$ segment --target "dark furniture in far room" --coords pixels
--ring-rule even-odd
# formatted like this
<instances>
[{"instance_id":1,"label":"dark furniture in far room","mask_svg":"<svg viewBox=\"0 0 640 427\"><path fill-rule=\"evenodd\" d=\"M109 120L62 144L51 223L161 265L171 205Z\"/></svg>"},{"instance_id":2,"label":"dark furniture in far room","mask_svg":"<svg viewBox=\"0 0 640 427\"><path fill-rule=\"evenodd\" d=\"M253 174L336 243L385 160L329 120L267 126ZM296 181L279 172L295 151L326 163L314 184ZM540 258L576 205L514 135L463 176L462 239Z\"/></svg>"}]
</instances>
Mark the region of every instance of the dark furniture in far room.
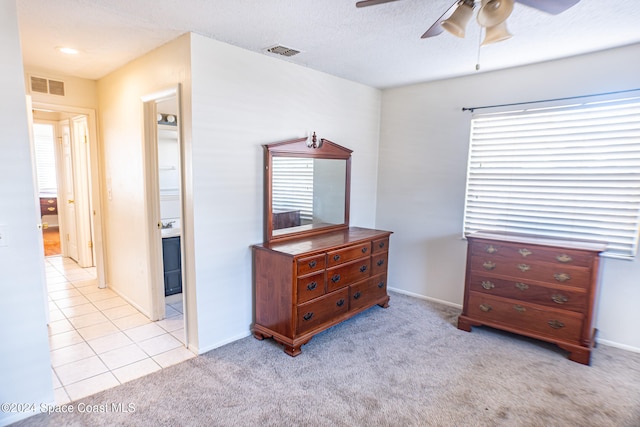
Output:
<instances>
[{"instance_id":1,"label":"dark furniture in far room","mask_svg":"<svg viewBox=\"0 0 640 427\"><path fill-rule=\"evenodd\" d=\"M299 226L301 225L300 210L291 210L287 211L274 211L272 215L273 219L272 221L274 230L293 227Z\"/></svg>"},{"instance_id":2,"label":"dark furniture in far room","mask_svg":"<svg viewBox=\"0 0 640 427\"><path fill-rule=\"evenodd\" d=\"M40 203L41 217L47 215L58 215L57 203L57 199L55 195L46 197L41 196L39 197Z\"/></svg>"},{"instance_id":3,"label":"dark furniture in far room","mask_svg":"<svg viewBox=\"0 0 640 427\"><path fill-rule=\"evenodd\" d=\"M162 238L164 274L165 296L177 294L182 292L181 258L180 236Z\"/></svg>"}]
</instances>

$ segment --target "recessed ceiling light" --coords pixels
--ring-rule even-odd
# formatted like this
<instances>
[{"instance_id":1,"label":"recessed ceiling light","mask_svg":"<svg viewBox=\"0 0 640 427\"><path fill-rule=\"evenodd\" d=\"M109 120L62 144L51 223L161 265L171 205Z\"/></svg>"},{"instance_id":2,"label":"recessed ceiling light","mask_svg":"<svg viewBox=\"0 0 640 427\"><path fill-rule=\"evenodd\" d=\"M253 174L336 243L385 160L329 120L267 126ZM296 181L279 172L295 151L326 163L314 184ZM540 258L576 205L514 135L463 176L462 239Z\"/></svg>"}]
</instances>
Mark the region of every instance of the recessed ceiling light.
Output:
<instances>
[{"instance_id":1,"label":"recessed ceiling light","mask_svg":"<svg viewBox=\"0 0 640 427\"><path fill-rule=\"evenodd\" d=\"M67 54L74 55L79 53L79 51L75 49L67 47L58 47L56 48L59 52Z\"/></svg>"}]
</instances>

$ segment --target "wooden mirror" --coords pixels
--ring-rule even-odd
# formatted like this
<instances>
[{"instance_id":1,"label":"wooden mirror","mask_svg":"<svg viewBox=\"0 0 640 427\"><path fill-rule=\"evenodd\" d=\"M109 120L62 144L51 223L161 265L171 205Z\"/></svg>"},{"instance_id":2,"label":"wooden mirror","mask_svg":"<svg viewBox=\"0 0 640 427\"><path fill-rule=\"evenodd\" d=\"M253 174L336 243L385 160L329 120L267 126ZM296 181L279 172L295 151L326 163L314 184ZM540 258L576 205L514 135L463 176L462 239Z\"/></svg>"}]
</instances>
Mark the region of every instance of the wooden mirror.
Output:
<instances>
[{"instance_id":1,"label":"wooden mirror","mask_svg":"<svg viewBox=\"0 0 640 427\"><path fill-rule=\"evenodd\" d=\"M351 155L352 151L325 139L316 138L314 133L313 137L303 138L265 145L265 238L267 242L281 241L338 229L346 229L349 225L350 177Z\"/></svg>"}]
</instances>

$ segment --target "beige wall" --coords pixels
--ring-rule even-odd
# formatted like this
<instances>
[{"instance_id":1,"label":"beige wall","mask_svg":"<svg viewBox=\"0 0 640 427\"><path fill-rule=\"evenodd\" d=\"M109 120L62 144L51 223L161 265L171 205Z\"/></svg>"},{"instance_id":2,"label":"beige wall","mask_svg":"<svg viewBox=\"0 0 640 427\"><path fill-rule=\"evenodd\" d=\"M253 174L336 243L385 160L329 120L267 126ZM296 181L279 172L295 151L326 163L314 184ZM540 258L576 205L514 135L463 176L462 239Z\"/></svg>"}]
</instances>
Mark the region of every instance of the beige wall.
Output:
<instances>
[{"instance_id":1,"label":"beige wall","mask_svg":"<svg viewBox=\"0 0 640 427\"><path fill-rule=\"evenodd\" d=\"M55 74L45 70L27 67L25 70L25 93L30 94L34 103L38 103L58 105L68 107L73 107L91 109L96 109L98 104L97 91L97 82L94 80L90 80L71 76ZM30 88L30 76L40 77L64 82L65 86L65 95L63 96L32 92Z\"/></svg>"},{"instance_id":2,"label":"beige wall","mask_svg":"<svg viewBox=\"0 0 640 427\"><path fill-rule=\"evenodd\" d=\"M640 44L627 47L528 66L409 86L383 91L382 106L377 226L395 231L389 266L389 285L408 293L457 305L462 304L466 242L461 240L470 124L470 113L461 111L462 107L490 105L593 94L605 92L640 88ZM635 327L640 323L640 312L635 305L640 299L640 263L637 258L633 262L604 258L596 318L600 342L640 351L640 335Z\"/></svg>"},{"instance_id":3,"label":"beige wall","mask_svg":"<svg viewBox=\"0 0 640 427\"><path fill-rule=\"evenodd\" d=\"M108 285L131 303L147 316L151 317L151 275L149 262L151 250L148 246L148 235L155 230L155 224L149 224L145 199L143 122L143 97L185 83L189 78L189 35L185 35L135 60L98 81L97 85L100 138L102 147L103 189L103 211L106 242L105 250Z\"/></svg>"}]
</instances>

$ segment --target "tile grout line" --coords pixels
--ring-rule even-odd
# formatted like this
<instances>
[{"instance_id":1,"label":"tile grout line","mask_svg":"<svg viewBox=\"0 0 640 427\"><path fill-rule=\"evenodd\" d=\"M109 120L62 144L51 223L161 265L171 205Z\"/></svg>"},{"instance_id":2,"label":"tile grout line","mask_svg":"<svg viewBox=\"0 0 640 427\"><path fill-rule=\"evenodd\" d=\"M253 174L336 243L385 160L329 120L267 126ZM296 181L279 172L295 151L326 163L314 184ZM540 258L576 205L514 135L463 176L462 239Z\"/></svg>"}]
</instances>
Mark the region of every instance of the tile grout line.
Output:
<instances>
[{"instance_id":1,"label":"tile grout line","mask_svg":"<svg viewBox=\"0 0 640 427\"><path fill-rule=\"evenodd\" d=\"M142 359L111 369L107 364L104 357L102 355L112 350L105 351L99 354L85 337L80 333L79 329L84 329L75 326L71 321L72 318L84 315L71 316L64 312L63 308L70 309L76 306L60 307L54 299L49 298L49 302L53 302L54 306L62 315L65 321L73 328L68 331L61 332L59 333L74 332L83 340L78 344L85 343L93 355L84 357L74 361L62 364L52 368L61 386L56 389L62 389L65 393L67 398L71 401L71 396L68 390L67 386L78 383L109 373L115 379L118 384L124 384L114 372L118 369L123 368L149 359L159 370L164 368L154 357L167 353L184 346L182 340L172 334L182 328L171 331L160 325L157 326L164 332L162 334L140 340L134 338L125 331L154 323L156 322L151 322L125 329L118 326L111 317L105 315L104 311L94 302L108 300L110 298L105 298L98 300L89 299L86 295L79 290L86 286L77 287L73 280L70 280L67 275L70 271L81 269L80 267L72 268L62 271L47 260L47 262L65 281L55 285L65 285L65 290L75 290L84 298L85 298L95 311L85 314L99 313L107 320L92 325L84 326L89 327L100 324L109 323L118 331L94 338L97 339L121 333L128 339L131 340L131 344L121 347L123 348L133 344L146 356ZM96 356L103 366L107 368L107 371L92 375L70 383L64 384L55 368L57 368L91 358ZM148 340L156 338L160 336L167 336L172 339L177 341L181 345L153 355L139 344ZM165 318L167 319L183 317L183 313L172 305L177 303L167 304L179 314ZM91 280L96 280L94 278L73 279L77 282L85 282ZM120 306L110 307L104 310L131 305L127 303ZM77 344L70 344L50 351L54 351ZM68 299L72 297L58 298L58 300ZM136 309L136 314L142 314ZM68 289L69 285L73 289ZM85 305L86 303L76 305ZM119 318L127 317L126 315Z\"/></svg>"}]
</instances>

